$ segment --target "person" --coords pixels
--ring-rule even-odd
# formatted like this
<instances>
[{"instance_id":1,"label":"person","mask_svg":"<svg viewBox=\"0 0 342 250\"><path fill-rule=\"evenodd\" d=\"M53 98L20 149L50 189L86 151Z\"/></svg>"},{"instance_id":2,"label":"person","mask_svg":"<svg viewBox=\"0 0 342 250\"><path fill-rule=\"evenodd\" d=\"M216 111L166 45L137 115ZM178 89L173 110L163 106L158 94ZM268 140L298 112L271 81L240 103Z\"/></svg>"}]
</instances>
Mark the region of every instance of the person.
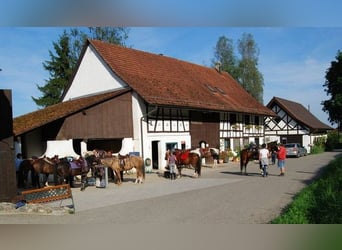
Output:
<instances>
[{"instance_id":1,"label":"person","mask_svg":"<svg viewBox=\"0 0 342 250\"><path fill-rule=\"evenodd\" d=\"M277 153L277 158L278 160L277 165L280 170L280 172L279 176L284 176L285 174L285 165L286 153L286 149L283 144L279 144L279 149Z\"/></svg>"},{"instance_id":2,"label":"person","mask_svg":"<svg viewBox=\"0 0 342 250\"><path fill-rule=\"evenodd\" d=\"M168 163L170 175L170 180L175 180L176 178L175 167L176 169L176 157L175 152L171 152L171 153L168 158Z\"/></svg>"},{"instance_id":3,"label":"person","mask_svg":"<svg viewBox=\"0 0 342 250\"><path fill-rule=\"evenodd\" d=\"M275 165L276 162L277 152L274 146L272 146L271 153L271 157L272 165Z\"/></svg>"},{"instance_id":4,"label":"person","mask_svg":"<svg viewBox=\"0 0 342 250\"><path fill-rule=\"evenodd\" d=\"M259 157L260 165L262 169L262 175L263 177L267 177L268 175L267 168L269 163L268 162L269 156L270 158L270 153L268 149L267 150L265 142L262 146L261 150L259 152Z\"/></svg>"},{"instance_id":5,"label":"person","mask_svg":"<svg viewBox=\"0 0 342 250\"><path fill-rule=\"evenodd\" d=\"M23 160L22 158L22 154L21 153L17 153L16 157L15 162L16 175L17 185L20 183L18 183L19 181L19 171L20 165Z\"/></svg>"}]
</instances>

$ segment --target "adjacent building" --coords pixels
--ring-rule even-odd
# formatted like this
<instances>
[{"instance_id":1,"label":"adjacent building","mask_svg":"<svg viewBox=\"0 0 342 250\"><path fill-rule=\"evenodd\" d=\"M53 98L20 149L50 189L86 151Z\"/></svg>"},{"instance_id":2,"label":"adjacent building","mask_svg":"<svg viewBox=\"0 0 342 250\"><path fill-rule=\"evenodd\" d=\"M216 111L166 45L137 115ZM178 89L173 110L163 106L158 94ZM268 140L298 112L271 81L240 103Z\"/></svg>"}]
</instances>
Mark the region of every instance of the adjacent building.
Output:
<instances>
[{"instance_id":1,"label":"adjacent building","mask_svg":"<svg viewBox=\"0 0 342 250\"><path fill-rule=\"evenodd\" d=\"M333 129L316 118L309 110L299 103L278 97L273 97L267 105L277 116L270 117L266 117L265 122L265 141L267 142L276 141L284 143L298 143L302 145L310 152L310 147L313 145L315 138L319 137L326 136L328 131Z\"/></svg>"}]
</instances>

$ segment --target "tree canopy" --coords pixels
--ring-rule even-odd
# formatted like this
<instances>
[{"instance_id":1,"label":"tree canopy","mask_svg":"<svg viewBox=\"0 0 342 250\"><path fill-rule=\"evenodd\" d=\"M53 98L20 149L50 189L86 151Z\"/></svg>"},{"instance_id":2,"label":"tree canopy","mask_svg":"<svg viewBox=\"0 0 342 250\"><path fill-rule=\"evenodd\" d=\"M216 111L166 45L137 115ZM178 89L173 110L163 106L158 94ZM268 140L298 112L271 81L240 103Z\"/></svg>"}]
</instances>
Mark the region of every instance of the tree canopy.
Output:
<instances>
[{"instance_id":1,"label":"tree canopy","mask_svg":"<svg viewBox=\"0 0 342 250\"><path fill-rule=\"evenodd\" d=\"M65 29L57 42L53 42L54 52L49 51L50 60L43 63L44 69L48 71L50 76L45 85L41 86L37 85L38 90L42 93L42 96L37 98L32 97L33 101L40 107L46 107L60 102L61 97L63 94L66 87L71 79L72 75L80 56L83 47L87 39L96 39L120 45L125 47L125 41L128 37L128 28L104 27L91 27L87 28L71 28L68 33Z\"/></svg>"},{"instance_id":2,"label":"tree canopy","mask_svg":"<svg viewBox=\"0 0 342 250\"><path fill-rule=\"evenodd\" d=\"M335 58L337 60L332 61L329 69L327 69L325 77L326 81L323 85L325 91L330 98L330 99L321 102L323 106L322 110L327 113L328 113L329 117L329 121L333 124L338 124L339 128L341 126L342 116L342 53L339 49Z\"/></svg>"},{"instance_id":3,"label":"tree canopy","mask_svg":"<svg viewBox=\"0 0 342 250\"><path fill-rule=\"evenodd\" d=\"M244 33L241 39L238 40L238 51L240 55L240 59L235 56L233 42L232 40L224 36L219 37L218 41L214 49L214 58L212 61L214 66L217 62L221 63L221 70L228 72L231 76L241 84L244 89L248 92L254 97L261 103L263 103L263 78L262 74L257 70L258 62L259 50L255 41L251 34Z\"/></svg>"},{"instance_id":4,"label":"tree canopy","mask_svg":"<svg viewBox=\"0 0 342 250\"><path fill-rule=\"evenodd\" d=\"M46 82L44 86L37 86L42 93L42 97L36 98L32 97L32 98L38 106L45 107L58 103L65 87L66 87L70 79L73 70L70 59L70 54L69 37L65 31L59 38L58 42L53 42L53 46L56 54L53 54L50 50L49 53L51 60L43 62L43 66L45 70L49 71L50 78Z\"/></svg>"}]
</instances>

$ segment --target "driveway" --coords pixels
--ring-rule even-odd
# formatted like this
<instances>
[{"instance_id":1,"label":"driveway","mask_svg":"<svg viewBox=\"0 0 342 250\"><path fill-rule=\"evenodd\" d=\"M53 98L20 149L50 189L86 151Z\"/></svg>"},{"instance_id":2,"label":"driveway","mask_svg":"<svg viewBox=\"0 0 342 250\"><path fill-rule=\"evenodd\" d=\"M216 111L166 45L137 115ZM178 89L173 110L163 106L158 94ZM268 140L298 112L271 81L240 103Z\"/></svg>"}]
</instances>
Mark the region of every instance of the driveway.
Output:
<instances>
[{"instance_id":1,"label":"driveway","mask_svg":"<svg viewBox=\"0 0 342 250\"><path fill-rule=\"evenodd\" d=\"M326 153L298 158L290 158L286 160L286 173L284 177L278 176L279 171L275 165L271 165L269 169L269 176L265 178L260 176L258 164L251 162L248 166L249 176L240 176L239 171L239 163L222 164L214 168L203 168L201 177L196 179L191 177L193 170L186 170L182 172L187 175L174 181L166 179L157 173L148 173L144 184L133 184L134 175L125 176L126 181L119 187L111 183L105 188L88 187L83 193L77 188L72 189L77 213L70 215L48 215L22 214L0 215L0 223L5 224L85 224L98 223L138 224L161 223L186 224L200 223L209 224L254 224L267 223L280 214L283 208L290 203L295 195L318 175L320 170L341 153L337 152L326 152Z\"/></svg>"}]
</instances>

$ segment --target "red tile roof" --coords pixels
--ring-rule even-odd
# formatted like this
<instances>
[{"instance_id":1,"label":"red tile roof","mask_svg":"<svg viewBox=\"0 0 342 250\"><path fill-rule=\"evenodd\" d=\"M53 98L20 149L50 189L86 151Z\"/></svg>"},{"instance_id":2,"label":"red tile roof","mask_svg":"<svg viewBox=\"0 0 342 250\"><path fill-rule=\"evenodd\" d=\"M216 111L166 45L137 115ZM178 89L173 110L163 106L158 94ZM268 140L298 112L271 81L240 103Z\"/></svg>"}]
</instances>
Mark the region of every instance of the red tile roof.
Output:
<instances>
[{"instance_id":1,"label":"red tile roof","mask_svg":"<svg viewBox=\"0 0 342 250\"><path fill-rule=\"evenodd\" d=\"M126 92L131 91L128 89L122 89L124 90L119 90L101 94L71 100L52 105L43 109L26 114L13 119L13 132L15 136L19 135L54 121L65 117L102 102L106 101L119 95Z\"/></svg>"},{"instance_id":2,"label":"red tile roof","mask_svg":"<svg viewBox=\"0 0 342 250\"><path fill-rule=\"evenodd\" d=\"M218 72L216 69L202 66L168 57L163 55L158 55L115 45L96 40L89 40L89 42L113 71L148 103L154 105L168 105L217 111L230 111L274 116L273 112L261 104L244 90L227 72Z\"/></svg>"},{"instance_id":3,"label":"red tile roof","mask_svg":"<svg viewBox=\"0 0 342 250\"><path fill-rule=\"evenodd\" d=\"M269 109L261 104L244 90L227 72L219 72L215 69L194 64L165 56L154 54L115 45L96 40L89 40L86 46L92 46L99 54L108 65L112 71L116 74L131 88L135 91L148 103L152 105L163 105L205 110L238 112L254 114L274 116L275 114ZM14 135L19 135L58 119L65 117L97 103L107 100L117 95L119 92L109 92L111 93L101 94L59 103L55 105L15 118L13 123Z\"/></svg>"},{"instance_id":4,"label":"red tile roof","mask_svg":"<svg viewBox=\"0 0 342 250\"><path fill-rule=\"evenodd\" d=\"M332 130L333 128L325 124L315 117L309 110L305 108L302 104L277 97L273 97L272 99L267 105L270 109L276 104L282 108L289 116L308 127L312 130L315 131L319 130L320 131Z\"/></svg>"}]
</instances>

